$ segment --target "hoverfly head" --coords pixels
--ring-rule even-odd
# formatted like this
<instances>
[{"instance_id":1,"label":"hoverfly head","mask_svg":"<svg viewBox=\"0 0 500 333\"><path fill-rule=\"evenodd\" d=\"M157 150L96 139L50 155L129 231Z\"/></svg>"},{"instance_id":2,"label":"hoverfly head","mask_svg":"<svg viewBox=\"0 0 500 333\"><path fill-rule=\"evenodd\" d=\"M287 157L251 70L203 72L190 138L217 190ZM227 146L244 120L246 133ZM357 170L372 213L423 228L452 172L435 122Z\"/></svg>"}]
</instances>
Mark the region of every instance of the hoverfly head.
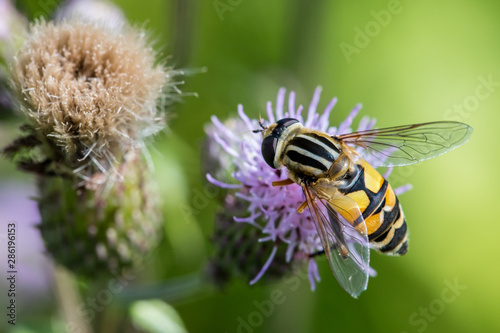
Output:
<instances>
[{"instance_id":1,"label":"hoverfly head","mask_svg":"<svg viewBox=\"0 0 500 333\"><path fill-rule=\"evenodd\" d=\"M283 118L274 124L266 128L262 129L263 138L262 145L262 154L266 163L270 166L275 169L279 167L279 163L276 163L276 157L279 140L283 140L283 134L286 133L289 127L300 122L296 119L290 118Z\"/></svg>"}]
</instances>

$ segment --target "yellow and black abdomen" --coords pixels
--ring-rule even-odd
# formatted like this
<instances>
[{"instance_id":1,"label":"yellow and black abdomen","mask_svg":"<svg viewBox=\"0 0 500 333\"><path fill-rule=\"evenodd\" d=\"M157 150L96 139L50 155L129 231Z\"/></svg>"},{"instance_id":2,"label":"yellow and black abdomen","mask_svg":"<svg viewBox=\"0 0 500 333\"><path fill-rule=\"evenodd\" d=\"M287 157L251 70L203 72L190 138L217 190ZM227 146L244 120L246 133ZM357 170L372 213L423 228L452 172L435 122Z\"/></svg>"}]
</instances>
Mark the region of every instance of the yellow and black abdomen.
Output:
<instances>
[{"instance_id":1,"label":"yellow and black abdomen","mask_svg":"<svg viewBox=\"0 0 500 333\"><path fill-rule=\"evenodd\" d=\"M389 183L372 167L365 160L359 159L356 163L358 169L355 176L350 183L345 186L339 187L339 191L357 202L366 224L368 237L370 242L375 249L382 253L390 255L402 255L406 253L408 249L408 242L407 227L403 211L398 199Z\"/></svg>"}]
</instances>

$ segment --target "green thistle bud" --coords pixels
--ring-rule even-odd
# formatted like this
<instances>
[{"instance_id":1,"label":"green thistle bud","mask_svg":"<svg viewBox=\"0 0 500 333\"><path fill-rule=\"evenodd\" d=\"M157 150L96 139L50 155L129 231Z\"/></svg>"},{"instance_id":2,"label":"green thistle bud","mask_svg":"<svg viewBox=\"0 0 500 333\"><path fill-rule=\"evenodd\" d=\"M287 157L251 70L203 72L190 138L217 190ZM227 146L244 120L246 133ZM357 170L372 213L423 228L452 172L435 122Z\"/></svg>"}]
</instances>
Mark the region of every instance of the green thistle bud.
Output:
<instances>
[{"instance_id":1,"label":"green thistle bud","mask_svg":"<svg viewBox=\"0 0 500 333\"><path fill-rule=\"evenodd\" d=\"M23 127L27 133L4 149L4 153L16 160L20 168L38 175L39 204L42 220L40 227L48 252L59 262L79 274L95 276L139 263L158 243L161 230L158 196L151 172L140 151L145 150L146 140L164 127L164 116L162 111L166 103L173 98L172 91L177 91L172 78L180 73L157 63L156 55L146 40L144 32L137 31L125 24L121 29L107 27L94 22L63 22L56 24L41 21L32 25L25 44L15 58L11 74L15 88L20 100L20 109L29 123Z\"/></svg>"},{"instance_id":2,"label":"green thistle bud","mask_svg":"<svg viewBox=\"0 0 500 333\"><path fill-rule=\"evenodd\" d=\"M126 177L120 182L108 182L98 185L89 183L86 187L74 188L74 180L57 177L39 177L39 185L40 197L38 201L42 222L39 226L47 250L56 261L78 274L85 276L105 275L111 272L119 272L125 268L129 268L142 261L159 243L161 231L161 217L159 206L157 189L143 160L134 152L128 152L118 171ZM95 178L106 176L101 173L96 173Z\"/></svg>"},{"instance_id":3,"label":"green thistle bud","mask_svg":"<svg viewBox=\"0 0 500 333\"><path fill-rule=\"evenodd\" d=\"M214 253L208 267L208 274L214 283L222 287L233 278L241 278L248 282L255 278L266 262L273 250L274 245L268 242L263 243L258 241L262 234L258 229L246 223L236 223L233 217L238 215L246 210L241 201L236 199L233 195L229 194L225 199L224 211L216 215L215 222L214 233L212 239L214 246ZM286 273L290 271L290 263L286 263L286 244L278 245L274 259L267 271L262 280L269 282L282 278Z\"/></svg>"}]
</instances>

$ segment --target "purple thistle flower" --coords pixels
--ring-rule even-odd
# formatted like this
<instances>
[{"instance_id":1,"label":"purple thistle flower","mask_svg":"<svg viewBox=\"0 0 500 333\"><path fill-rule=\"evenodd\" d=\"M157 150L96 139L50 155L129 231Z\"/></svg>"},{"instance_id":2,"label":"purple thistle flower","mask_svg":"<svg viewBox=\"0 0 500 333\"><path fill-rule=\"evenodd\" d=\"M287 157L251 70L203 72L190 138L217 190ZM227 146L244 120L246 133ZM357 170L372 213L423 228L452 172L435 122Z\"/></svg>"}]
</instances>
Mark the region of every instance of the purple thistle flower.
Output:
<instances>
[{"instance_id":1,"label":"purple thistle flower","mask_svg":"<svg viewBox=\"0 0 500 333\"><path fill-rule=\"evenodd\" d=\"M297 184L276 187L272 186L272 182L289 178L286 167L276 170L268 166L261 153L262 136L251 132L259 127L259 120L249 118L243 110L243 105L238 105L239 119L231 119L227 126L212 115L212 125L207 129L208 141L218 145L212 144L209 153L212 159L217 158L220 162L217 169L206 175L209 182L234 193L235 197L247 203L247 216L234 216L235 223L247 223L260 230L259 243L273 243L272 252L258 273L252 277L250 284L256 283L265 273L274 260L279 247L286 246L286 262L309 260L308 272L312 290L320 279L316 262L309 256L323 249L313 222L308 212L298 213L297 208L304 200L302 188ZM271 102L267 103L267 123L271 124L282 118L296 118L306 127L333 135L339 135L352 132L352 123L361 108L361 104L356 105L344 121L339 124L338 128L329 125L329 116L338 99L333 98L322 113L316 112L322 88L318 87L315 91L311 103L305 112L302 105L295 106L295 94L292 90L289 95L287 108L285 110L285 88L280 88L274 110ZM356 131L368 130L375 127L375 119L365 116L361 120ZM394 190L398 195L410 189L412 185L406 185ZM369 164L375 158L359 150ZM392 168L388 168L384 178L390 175ZM370 269L370 274L375 275L374 271Z\"/></svg>"}]
</instances>

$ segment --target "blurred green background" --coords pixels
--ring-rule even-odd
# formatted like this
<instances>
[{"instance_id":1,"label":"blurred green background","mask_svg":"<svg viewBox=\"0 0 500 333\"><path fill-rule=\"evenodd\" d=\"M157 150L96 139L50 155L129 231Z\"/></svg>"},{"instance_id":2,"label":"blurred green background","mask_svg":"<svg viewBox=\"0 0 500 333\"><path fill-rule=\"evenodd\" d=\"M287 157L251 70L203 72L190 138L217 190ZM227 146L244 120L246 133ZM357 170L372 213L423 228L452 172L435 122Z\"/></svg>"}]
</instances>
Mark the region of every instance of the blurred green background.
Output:
<instances>
[{"instance_id":1,"label":"blurred green background","mask_svg":"<svg viewBox=\"0 0 500 333\"><path fill-rule=\"evenodd\" d=\"M275 101L279 87L296 90L298 103L308 105L316 86L323 86L320 111L334 95L340 99L330 119L333 125L342 120L357 102L363 103L361 114L375 117L380 127L441 120L465 121L475 129L470 142L449 154L415 166L395 170L389 181L396 187L410 182L415 188L401 197L411 235L410 252L402 258L391 258L372 253L372 265L378 273L358 300L353 299L339 287L324 261L320 263L321 284L311 293L307 278L301 278L297 288L286 281L270 285L258 284L252 288L242 281L234 281L223 291L206 291L183 297L164 297L177 311L189 332L500 332L499 234L500 230L497 214L499 174L498 163L500 88L500 2L491 0L395 1L297 1L281 0L153 1L115 0L131 23L148 28L160 49L176 68L208 71L184 77L183 93L196 92L198 97L186 96L174 107L169 130L157 138L153 152L158 179L165 201L165 239L136 283L162 283L168 279L202 271L211 250L210 237L217 205L215 200L199 204L194 198L206 185L202 170L200 148L205 135L204 127L214 113L221 119L236 115L237 103L242 103L248 115L255 117L264 112L267 100ZM47 297L20 305L17 331L50 332L59 313L53 286L47 285ZM13 165L2 159L0 163L0 185L8 180L29 185L34 179L16 171ZM2 121L0 142L3 146L14 137L19 120L10 116ZM283 292L283 302L269 311L260 309L276 288ZM28 16L43 10L41 2L18 1L18 6ZM123 312L118 296L112 306Z\"/></svg>"}]
</instances>

